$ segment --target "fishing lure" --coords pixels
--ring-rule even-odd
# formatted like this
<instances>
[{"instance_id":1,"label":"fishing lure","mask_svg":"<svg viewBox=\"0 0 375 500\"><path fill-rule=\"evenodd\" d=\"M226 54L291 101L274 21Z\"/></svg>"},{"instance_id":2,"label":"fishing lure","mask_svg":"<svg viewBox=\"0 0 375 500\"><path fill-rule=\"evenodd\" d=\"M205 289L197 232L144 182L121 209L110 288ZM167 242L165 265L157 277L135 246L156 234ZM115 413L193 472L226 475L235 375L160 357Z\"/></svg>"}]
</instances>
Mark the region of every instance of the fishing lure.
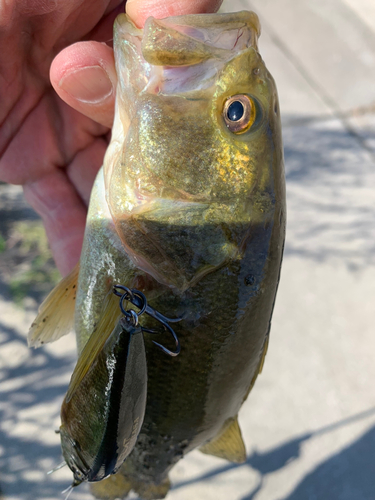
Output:
<instances>
[{"instance_id":1,"label":"fishing lure","mask_svg":"<svg viewBox=\"0 0 375 500\"><path fill-rule=\"evenodd\" d=\"M147 366L143 333L161 333L156 330L140 326L139 317L145 313L161 323L165 329L171 333L175 342L176 350L172 351L157 342L153 341L163 352L171 356L177 356L180 351L180 343L169 323L178 321L182 318L169 319L148 305L146 298L142 292L119 285L115 285L111 296L107 298L104 307L106 313L116 305L115 296L120 297L119 306L122 315L113 330L108 330L108 314L103 316L82 352L72 375L71 381L61 409L61 423L60 431L62 451L66 463L73 472L73 488L84 481L95 482L101 480L117 471L134 447L144 419L147 394ZM126 310L125 301L129 301L139 309L138 314L134 309Z\"/></svg>"}]
</instances>

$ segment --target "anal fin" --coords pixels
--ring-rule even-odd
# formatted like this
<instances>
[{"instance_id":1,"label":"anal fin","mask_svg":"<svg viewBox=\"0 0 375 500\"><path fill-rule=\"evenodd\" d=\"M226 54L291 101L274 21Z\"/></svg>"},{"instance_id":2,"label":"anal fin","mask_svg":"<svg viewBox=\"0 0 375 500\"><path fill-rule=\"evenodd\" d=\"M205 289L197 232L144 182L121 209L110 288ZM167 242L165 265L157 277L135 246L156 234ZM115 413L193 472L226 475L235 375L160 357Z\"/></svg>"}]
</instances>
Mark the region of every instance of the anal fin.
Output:
<instances>
[{"instance_id":1,"label":"anal fin","mask_svg":"<svg viewBox=\"0 0 375 500\"><path fill-rule=\"evenodd\" d=\"M155 500L165 498L169 491L170 487L170 480L167 478L159 484L145 483L139 482L132 479L128 479L126 475L122 473L121 470L114 475L112 475L101 481L93 483L90 483L90 490L94 497L101 500L110 500L125 499L132 489L138 495L141 500Z\"/></svg>"},{"instance_id":2,"label":"anal fin","mask_svg":"<svg viewBox=\"0 0 375 500\"><path fill-rule=\"evenodd\" d=\"M141 500L155 500L164 499L167 495L170 489L170 482L168 476L165 480L158 484L140 483L133 483L132 488L139 496Z\"/></svg>"},{"instance_id":3,"label":"anal fin","mask_svg":"<svg viewBox=\"0 0 375 500\"><path fill-rule=\"evenodd\" d=\"M74 327L74 318L75 302L79 270L79 262L69 275L62 279L54 289L50 293L39 308L37 316L30 328L28 335L28 343L29 347L39 347L44 344L55 341L72 331Z\"/></svg>"},{"instance_id":4,"label":"anal fin","mask_svg":"<svg viewBox=\"0 0 375 500\"><path fill-rule=\"evenodd\" d=\"M211 455L237 463L242 463L246 461L246 451L237 417L228 420L225 424L222 432L212 440L201 447L200 446L200 452Z\"/></svg>"},{"instance_id":5,"label":"anal fin","mask_svg":"<svg viewBox=\"0 0 375 500\"><path fill-rule=\"evenodd\" d=\"M110 476L103 480L98 482L90 483L90 490L93 496L98 499L104 500L108 500L125 499L128 495L131 489L131 483L121 474L116 474Z\"/></svg>"}]
</instances>

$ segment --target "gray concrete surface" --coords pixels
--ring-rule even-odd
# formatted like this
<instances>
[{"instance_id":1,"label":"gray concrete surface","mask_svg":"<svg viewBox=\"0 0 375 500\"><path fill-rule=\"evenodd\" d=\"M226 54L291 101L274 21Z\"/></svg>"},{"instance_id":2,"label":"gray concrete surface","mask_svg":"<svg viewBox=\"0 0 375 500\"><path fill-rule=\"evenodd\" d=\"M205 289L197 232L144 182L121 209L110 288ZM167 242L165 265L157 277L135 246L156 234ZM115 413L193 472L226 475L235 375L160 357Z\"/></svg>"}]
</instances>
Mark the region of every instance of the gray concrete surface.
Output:
<instances>
[{"instance_id":1,"label":"gray concrete surface","mask_svg":"<svg viewBox=\"0 0 375 500\"><path fill-rule=\"evenodd\" d=\"M204 499L213 500L375 500L375 365L374 361L375 279L375 8L373 0L226 0L224 10L252 9L259 14L263 28L259 49L278 85L283 118L288 200L288 226L285 256L273 323L270 347L263 373L240 413L240 421L248 451L248 461L242 465L235 465L193 451L172 472L173 488L168 498L172 500ZM44 473L60 461L58 438L51 430L59 425L59 408L74 362L74 340L68 337L42 350L28 352L25 342L27 328L33 317L33 304L22 313L3 295L0 304L0 404L2 433L0 440L0 480L5 500L59 499L61 490L69 484L70 472L64 469L48 477ZM87 500L91 497L83 486L72 494L71 500Z\"/></svg>"}]
</instances>

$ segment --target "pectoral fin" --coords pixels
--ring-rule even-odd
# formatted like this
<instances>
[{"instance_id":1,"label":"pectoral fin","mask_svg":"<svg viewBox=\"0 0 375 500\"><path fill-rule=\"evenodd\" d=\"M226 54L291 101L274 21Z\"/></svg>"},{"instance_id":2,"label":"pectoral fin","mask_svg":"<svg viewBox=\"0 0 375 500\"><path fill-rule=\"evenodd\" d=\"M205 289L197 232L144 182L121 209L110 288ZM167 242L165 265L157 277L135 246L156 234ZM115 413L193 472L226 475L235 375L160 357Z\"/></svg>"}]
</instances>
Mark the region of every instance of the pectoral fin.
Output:
<instances>
[{"instance_id":1,"label":"pectoral fin","mask_svg":"<svg viewBox=\"0 0 375 500\"><path fill-rule=\"evenodd\" d=\"M70 399L75 391L80 385L83 379L106 342L112 333L122 314L119 305L119 298L109 291L103 303L103 310L97 325L79 356L76 366L73 372L66 396L66 400L70 400Z\"/></svg>"},{"instance_id":2,"label":"pectoral fin","mask_svg":"<svg viewBox=\"0 0 375 500\"><path fill-rule=\"evenodd\" d=\"M200 452L211 455L237 463L242 463L246 461L246 451L238 421L236 416L235 418L228 421L224 427L224 431L222 432L215 438L201 447L200 446Z\"/></svg>"},{"instance_id":3,"label":"pectoral fin","mask_svg":"<svg viewBox=\"0 0 375 500\"><path fill-rule=\"evenodd\" d=\"M75 302L79 270L79 262L70 274L61 280L58 285L54 288L43 302L39 308L37 316L30 328L28 335L28 346L38 348L43 344L52 342L71 332L74 327L74 318Z\"/></svg>"}]
</instances>

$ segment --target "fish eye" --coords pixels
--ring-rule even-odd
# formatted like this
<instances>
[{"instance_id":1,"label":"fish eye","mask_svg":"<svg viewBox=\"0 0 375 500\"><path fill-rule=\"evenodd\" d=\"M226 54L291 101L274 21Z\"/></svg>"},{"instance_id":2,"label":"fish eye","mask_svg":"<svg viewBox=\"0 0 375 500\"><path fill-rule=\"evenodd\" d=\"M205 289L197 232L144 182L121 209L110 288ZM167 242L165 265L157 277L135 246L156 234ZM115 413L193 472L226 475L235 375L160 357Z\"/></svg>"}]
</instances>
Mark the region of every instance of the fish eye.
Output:
<instances>
[{"instance_id":1,"label":"fish eye","mask_svg":"<svg viewBox=\"0 0 375 500\"><path fill-rule=\"evenodd\" d=\"M226 125L231 132L239 134L245 132L251 127L255 120L256 114L256 110L255 105L252 99L246 95L233 95L227 99L224 105L223 114L224 120Z\"/></svg>"},{"instance_id":2,"label":"fish eye","mask_svg":"<svg viewBox=\"0 0 375 500\"><path fill-rule=\"evenodd\" d=\"M240 120L243 116L244 112L244 107L241 101L237 100L238 101L233 101L229 106L227 112L227 116L230 121L236 121Z\"/></svg>"}]
</instances>

